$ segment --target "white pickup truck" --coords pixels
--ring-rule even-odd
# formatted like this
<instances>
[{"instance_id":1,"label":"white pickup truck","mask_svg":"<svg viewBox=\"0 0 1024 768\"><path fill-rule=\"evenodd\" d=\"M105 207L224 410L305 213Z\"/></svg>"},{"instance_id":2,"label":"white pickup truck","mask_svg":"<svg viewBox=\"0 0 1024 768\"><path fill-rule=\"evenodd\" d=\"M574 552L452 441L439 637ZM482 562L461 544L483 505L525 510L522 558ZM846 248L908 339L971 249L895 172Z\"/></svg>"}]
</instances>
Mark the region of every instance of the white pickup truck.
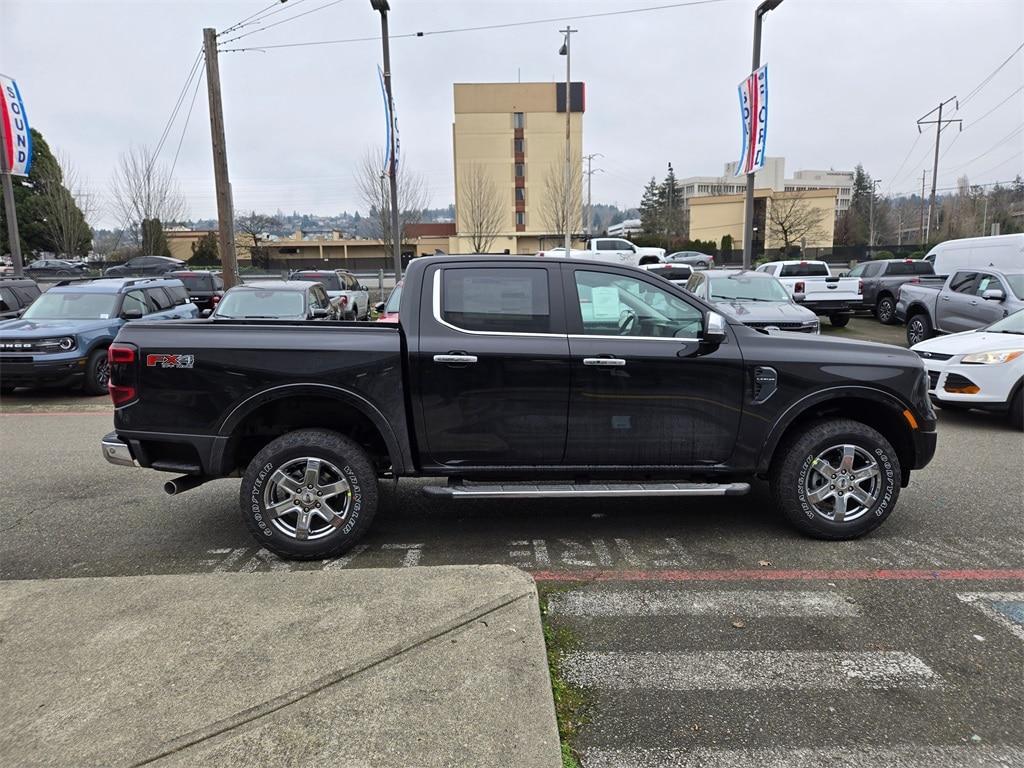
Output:
<instances>
[{"instance_id":1,"label":"white pickup truck","mask_svg":"<svg viewBox=\"0 0 1024 768\"><path fill-rule=\"evenodd\" d=\"M599 237L589 239L586 249L571 249L567 255L564 247L560 247L538 252L538 256L587 259L636 266L659 263L664 260L665 248L647 247L637 246L629 241L619 238Z\"/></svg>"},{"instance_id":2,"label":"white pickup truck","mask_svg":"<svg viewBox=\"0 0 1024 768\"><path fill-rule=\"evenodd\" d=\"M854 310L862 301L862 285L860 279L855 277L832 277L828 265L822 261L787 260L771 262L760 265L756 270L773 275L789 290L794 300L821 316L827 316L834 327L846 327Z\"/></svg>"}]
</instances>

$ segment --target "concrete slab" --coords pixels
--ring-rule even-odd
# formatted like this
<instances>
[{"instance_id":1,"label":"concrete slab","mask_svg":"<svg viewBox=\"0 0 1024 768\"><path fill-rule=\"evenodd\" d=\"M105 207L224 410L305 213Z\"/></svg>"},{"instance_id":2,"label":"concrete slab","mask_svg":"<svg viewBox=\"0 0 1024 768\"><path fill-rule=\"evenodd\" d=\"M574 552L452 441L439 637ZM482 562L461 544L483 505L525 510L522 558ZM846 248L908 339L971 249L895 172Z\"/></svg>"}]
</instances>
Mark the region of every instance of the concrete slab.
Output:
<instances>
[{"instance_id":1,"label":"concrete slab","mask_svg":"<svg viewBox=\"0 0 1024 768\"><path fill-rule=\"evenodd\" d=\"M0 689L0 763L7 765L140 765L439 766L446 765L560 766L559 746L534 583L519 570L502 566L443 567L316 572L129 577L0 582Z\"/></svg>"}]
</instances>

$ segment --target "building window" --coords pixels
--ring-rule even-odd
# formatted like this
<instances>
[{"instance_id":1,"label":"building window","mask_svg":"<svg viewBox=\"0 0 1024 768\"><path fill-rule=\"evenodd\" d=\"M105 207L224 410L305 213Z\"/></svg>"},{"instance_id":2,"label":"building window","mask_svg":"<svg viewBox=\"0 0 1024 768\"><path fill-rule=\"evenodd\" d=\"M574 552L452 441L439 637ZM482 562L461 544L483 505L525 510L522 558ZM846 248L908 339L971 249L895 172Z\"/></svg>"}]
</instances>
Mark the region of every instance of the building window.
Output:
<instances>
[{"instance_id":1,"label":"building window","mask_svg":"<svg viewBox=\"0 0 1024 768\"><path fill-rule=\"evenodd\" d=\"M525 202L525 188L521 187L517 187L515 190L515 200L521 202Z\"/></svg>"},{"instance_id":2,"label":"building window","mask_svg":"<svg viewBox=\"0 0 1024 768\"><path fill-rule=\"evenodd\" d=\"M515 174L516 178L521 178L525 177L525 165L522 163L515 163Z\"/></svg>"},{"instance_id":3,"label":"building window","mask_svg":"<svg viewBox=\"0 0 1024 768\"><path fill-rule=\"evenodd\" d=\"M523 129L525 121L524 112L513 112L513 129Z\"/></svg>"},{"instance_id":4,"label":"building window","mask_svg":"<svg viewBox=\"0 0 1024 768\"><path fill-rule=\"evenodd\" d=\"M524 154L524 139L518 138L514 140L514 152L517 154Z\"/></svg>"},{"instance_id":5,"label":"building window","mask_svg":"<svg viewBox=\"0 0 1024 768\"><path fill-rule=\"evenodd\" d=\"M516 226L525 226L525 212L521 211L517 211L515 216Z\"/></svg>"}]
</instances>

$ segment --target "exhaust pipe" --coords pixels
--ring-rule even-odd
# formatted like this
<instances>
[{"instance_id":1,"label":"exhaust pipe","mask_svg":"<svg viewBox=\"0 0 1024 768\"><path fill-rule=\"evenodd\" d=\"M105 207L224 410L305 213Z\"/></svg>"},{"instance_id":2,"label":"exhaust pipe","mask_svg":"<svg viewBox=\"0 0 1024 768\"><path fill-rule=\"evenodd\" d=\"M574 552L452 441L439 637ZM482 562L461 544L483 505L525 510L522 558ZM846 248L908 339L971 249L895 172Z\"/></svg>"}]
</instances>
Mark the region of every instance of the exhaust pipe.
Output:
<instances>
[{"instance_id":1,"label":"exhaust pipe","mask_svg":"<svg viewBox=\"0 0 1024 768\"><path fill-rule=\"evenodd\" d=\"M165 492L169 495L176 495L195 488L207 482L210 478L204 476L190 475L184 475L175 479L167 481L163 487Z\"/></svg>"}]
</instances>

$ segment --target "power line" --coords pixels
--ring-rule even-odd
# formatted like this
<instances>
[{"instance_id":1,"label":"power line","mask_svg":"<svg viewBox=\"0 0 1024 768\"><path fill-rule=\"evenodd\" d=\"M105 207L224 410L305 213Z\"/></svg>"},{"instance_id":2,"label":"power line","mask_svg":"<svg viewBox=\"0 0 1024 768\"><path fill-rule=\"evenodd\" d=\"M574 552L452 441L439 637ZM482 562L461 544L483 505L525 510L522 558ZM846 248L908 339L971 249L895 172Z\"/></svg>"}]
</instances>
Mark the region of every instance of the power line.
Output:
<instances>
[{"instance_id":1,"label":"power line","mask_svg":"<svg viewBox=\"0 0 1024 768\"><path fill-rule=\"evenodd\" d=\"M1024 155L1024 150L1019 150L1012 155L1008 157L996 165L981 173L977 174L978 176L982 177L1000 168L1004 165L1022 155Z\"/></svg>"},{"instance_id":2,"label":"power line","mask_svg":"<svg viewBox=\"0 0 1024 768\"><path fill-rule=\"evenodd\" d=\"M226 44L275 27L295 20L302 17L341 3L344 0L333 0L323 5L283 19L273 23L222 41L221 44Z\"/></svg>"},{"instance_id":3,"label":"power line","mask_svg":"<svg viewBox=\"0 0 1024 768\"><path fill-rule=\"evenodd\" d=\"M990 115L1020 92L1024 90L1024 84L1012 92L1010 94L982 116L968 123L964 128L965 131Z\"/></svg>"},{"instance_id":4,"label":"power line","mask_svg":"<svg viewBox=\"0 0 1024 768\"><path fill-rule=\"evenodd\" d=\"M947 173L960 170L970 165L976 161L988 155L993 151L1023 132L1024 132L1024 125L1020 125L1009 134L1002 139L998 141L988 149L970 160L948 169Z\"/></svg>"},{"instance_id":5,"label":"power line","mask_svg":"<svg viewBox=\"0 0 1024 768\"><path fill-rule=\"evenodd\" d=\"M180 153L185 135L195 103L198 92L206 73L201 71L199 77L196 78L195 86L189 108L185 118L180 137L170 169L169 174L172 177Z\"/></svg>"},{"instance_id":6,"label":"power line","mask_svg":"<svg viewBox=\"0 0 1024 768\"><path fill-rule=\"evenodd\" d=\"M284 7L285 0L274 0L276 1L262 10L226 28L218 33L218 37L229 33L233 31L258 22L275 14L287 9L292 9L306 0L294 0L290 7ZM277 10L270 10L275 8L276 6Z\"/></svg>"},{"instance_id":7,"label":"power line","mask_svg":"<svg viewBox=\"0 0 1024 768\"><path fill-rule=\"evenodd\" d=\"M468 32L475 32L561 22L576 21L586 19L610 17L630 14L651 12L678 8L721 3L727 0L690 0L686 2L680 2L663 5L586 14L573 15L469 27L447 29L390 35L391 40L403 38L423 37ZM354 43L380 40L379 36L276 44L240 48L222 49L222 52L240 52L258 50Z\"/></svg>"},{"instance_id":8,"label":"power line","mask_svg":"<svg viewBox=\"0 0 1024 768\"><path fill-rule=\"evenodd\" d=\"M160 153L168 135L179 112L193 79L196 75L202 61L202 50L200 49L192 65L185 83L180 91L170 116L162 132L154 151L150 169L155 162Z\"/></svg>"},{"instance_id":9,"label":"power line","mask_svg":"<svg viewBox=\"0 0 1024 768\"><path fill-rule=\"evenodd\" d=\"M1024 42L1022 42L1015 50L984 79L961 101L958 107L966 104L971 99L988 83L992 80L992 78L1024 48Z\"/></svg>"},{"instance_id":10,"label":"power line","mask_svg":"<svg viewBox=\"0 0 1024 768\"><path fill-rule=\"evenodd\" d=\"M916 136L911 146L896 171L890 177L890 182L885 192L888 194L896 180L902 178L899 175L913 151L916 147L921 138L922 134L919 132Z\"/></svg>"}]
</instances>

